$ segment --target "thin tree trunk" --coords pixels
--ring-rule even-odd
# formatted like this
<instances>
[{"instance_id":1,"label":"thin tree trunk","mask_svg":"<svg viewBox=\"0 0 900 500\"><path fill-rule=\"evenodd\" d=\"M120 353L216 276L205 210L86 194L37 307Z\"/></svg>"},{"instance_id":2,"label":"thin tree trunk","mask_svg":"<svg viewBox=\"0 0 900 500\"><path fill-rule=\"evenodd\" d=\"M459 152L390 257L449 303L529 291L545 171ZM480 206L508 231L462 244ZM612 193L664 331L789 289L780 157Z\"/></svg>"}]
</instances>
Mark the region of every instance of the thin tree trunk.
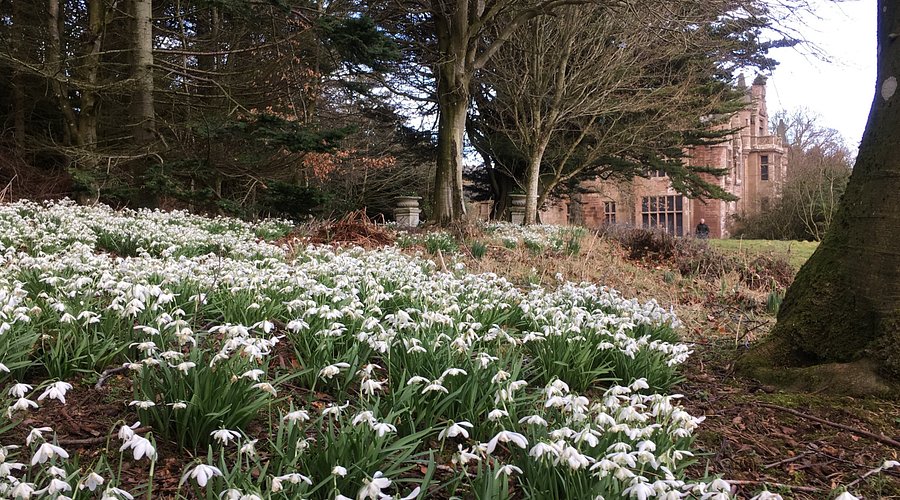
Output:
<instances>
[{"instance_id":1,"label":"thin tree trunk","mask_svg":"<svg viewBox=\"0 0 900 500\"><path fill-rule=\"evenodd\" d=\"M133 0L134 29L133 78L137 81L133 101L134 138L138 145L145 146L153 142L155 137L155 115L153 95L154 85L152 69L153 62L152 8L152 0Z\"/></svg>"},{"instance_id":2,"label":"thin tree trunk","mask_svg":"<svg viewBox=\"0 0 900 500\"><path fill-rule=\"evenodd\" d=\"M59 81L63 73L61 59L61 40L62 18L60 14L60 0L47 0L47 25L49 37L46 55L46 64L51 77L50 86L64 119L67 139L77 141L80 137L77 119L68 99L68 89Z\"/></svg>"},{"instance_id":3,"label":"thin tree trunk","mask_svg":"<svg viewBox=\"0 0 900 500\"><path fill-rule=\"evenodd\" d=\"M897 80L900 75L900 42L893 34L900 33L900 3L892 0L878 0L878 56L876 93L855 166L833 222L815 253L803 267L787 293L770 339L750 353L744 366L795 366L863 360L873 360L881 373L900 378L900 157L895 146L900 142L900 95L897 91Z\"/></svg>"},{"instance_id":4,"label":"thin tree trunk","mask_svg":"<svg viewBox=\"0 0 900 500\"><path fill-rule=\"evenodd\" d=\"M92 151L96 148L97 140L97 114L99 103L96 89L98 80L104 21L104 9L102 0L89 0L87 4L88 16L88 22L81 73L84 81L88 83L87 88L80 89L80 108L78 114L78 120L79 144Z\"/></svg>"},{"instance_id":5,"label":"thin tree trunk","mask_svg":"<svg viewBox=\"0 0 900 500\"><path fill-rule=\"evenodd\" d=\"M549 135L543 139L536 149L530 156L526 172L526 199L524 225L536 224L538 220L537 214L540 207L539 203L540 199L540 168L543 161L544 153L549 142Z\"/></svg>"}]
</instances>

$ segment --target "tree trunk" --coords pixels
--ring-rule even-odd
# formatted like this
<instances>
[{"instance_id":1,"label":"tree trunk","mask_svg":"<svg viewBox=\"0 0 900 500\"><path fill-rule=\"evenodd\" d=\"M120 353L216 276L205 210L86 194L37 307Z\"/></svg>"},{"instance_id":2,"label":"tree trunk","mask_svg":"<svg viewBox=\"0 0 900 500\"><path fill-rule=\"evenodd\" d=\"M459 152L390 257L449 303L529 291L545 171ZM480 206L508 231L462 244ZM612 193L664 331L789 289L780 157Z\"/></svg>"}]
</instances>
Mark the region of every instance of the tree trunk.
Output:
<instances>
[{"instance_id":1,"label":"tree trunk","mask_svg":"<svg viewBox=\"0 0 900 500\"><path fill-rule=\"evenodd\" d=\"M473 70L471 61L468 0L460 0L447 6L439 2L432 6L441 62L437 64L437 91L439 118L438 127L438 147L433 198L433 210L432 219L442 225L464 219L466 212L463 194L463 150L466 120L470 97L470 87Z\"/></svg>"},{"instance_id":2,"label":"tree trunk","mask_svg":"<svg viewBox=\"0 0 900 500\"><path fill-rule=\"evenodd\" d=\"M26 135L26 114L25 109L26 105L25 82L24 73L17 68L14 68L12 74L11 82L13 97L13 114L14 142L20 148L24 143ZM25 60L23 47L24 43L24 13L20 2L12 2L12 38L10 42L14 56L19 60Z\"/></svg>"},{"instance_id":3,"label":"tree trunk","mask_svg":"<svg viewBox=\"0 0 900 500\"><path fill-rule=\"evenodd\" d=\"M538 223L538 212L541 200L540 193L540 168L543 161L543 157L550 140L549 133L546 137L541 139L540 142L530 156L526 171L526 199L524 225L530 225Z\"/></svg>"},{"instance_id":4,"label":"tree trunk","mask_svg":"<svg viewBox=\"0 0 900 500\"><path fill-rule=\"evenodd\" d=\"M100 51L102 42L104 22L104 8L102 0L90 0L87 2L88 20L87 31L84 38L85 42L83 61L81 69L82 79L88 84L86 88L80 89L80 108L78 114L78 144L92 151L96 148L97 140L97 113L99 104L97 90L100 61Z\"/></svg>"},{"instance_id":5,"label":"tree trunk","mask_svg":"<svg viewBox=\"0 0 900 500\"><path fill-rule=\"evenodd\" d=\"M75 114L68 100L68 89L60 80L63 74L61 62L61 32L63 28L63 18L60 14L60 0L47 0L47 27L49 35L48 45L46 53L46 62L50 79L50 86L65 121L66 136L70 141L79 139L78 126Z\"/></svg>"},{"instance_id":6,"label":"tree trunk","mask_svg":"<svg viewBox=\"0 0 900 500\"><path fill-rule=\"evenodd\" d=\"M153 95L154 85L152 67L153 63L152 15L152 0L133 0L134 29L133 76L136 82L136 86L133 98L134 139L138 145L145 146L153 142L155 137L155 116Z\"/></svg>"},{"instance_id":7,"label":"tree trunk","mask_svg":"<svg viewBox=\"0 0 900 500\"><path fill-rule=\"evenodd\" d=\"M897 145L900 141L900 94L895 93L900 75L900 40L893 34L900 32L900 4L892 0L878 0L878 56L876 93L855 166L833 222L817 250L800 271L795 281L788 291L778 316L778 321L769 339L749 353L741 362L744 367L751 370L851 362L864 363L875 367L875 372L895 380L900 379L900 198L900 157L897 153ZM840 378L836 383L845 386L853 384Z\"/></svg>"}]
</instances>

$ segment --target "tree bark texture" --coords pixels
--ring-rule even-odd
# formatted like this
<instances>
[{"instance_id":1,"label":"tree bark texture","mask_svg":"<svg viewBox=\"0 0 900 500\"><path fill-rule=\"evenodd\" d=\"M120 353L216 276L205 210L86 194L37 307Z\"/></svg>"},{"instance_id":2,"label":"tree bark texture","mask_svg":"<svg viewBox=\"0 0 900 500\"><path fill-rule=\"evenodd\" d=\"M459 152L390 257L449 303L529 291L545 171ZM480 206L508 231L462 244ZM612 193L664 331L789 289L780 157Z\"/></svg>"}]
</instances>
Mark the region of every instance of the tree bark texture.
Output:
<instances>
[{"instance_id":1,"label":"tree bark texture","mask_svg":"<svg viewBox=\"0 0 900 500\"><path fill-rule=\"evenodd\" d=\"M803 366L861 360L873 360L881 373L900 379L900 148L900 95L897 91L897 81L900 75L900 3L892 0L878 0L878 54L876 92L854 169L832 225L815 253L803 267L787 293L770 339L750 353L751 358L765 354L766 359L756 360L773 366Z\"/></svg>"},{"instance_id":2,"label":"tree bark texture","mask_svg":"<svg viewBox=\"0 0 900 500\"><path fill-rule=\"evenodd\" d=\"M134 30L133 74L136 84L132 102L135 140L138 145L146 145L154 142L155 130L155 115L153 95L154 83L152 70L153 60L152 9L152 0L133 0Z\"/></svg>"},{"instance_id":3,"label":"tree bark texture","mask_svg":"<svg viewBox=\"0 0 900 500\"><path fill-rule=\"evenodd\" d=\"M468 0L459 0L451 6L435 5L433 9L434 20L441 60L437 66L437 87L439 118L438 127L438 155L435 176L435 189L433 195L433 220L443 225L463 218L466 212L463 195L462 176L465 125L469 104L474 52L469 45L474 42L470 38Z\"/></svg>"}]
</instances>

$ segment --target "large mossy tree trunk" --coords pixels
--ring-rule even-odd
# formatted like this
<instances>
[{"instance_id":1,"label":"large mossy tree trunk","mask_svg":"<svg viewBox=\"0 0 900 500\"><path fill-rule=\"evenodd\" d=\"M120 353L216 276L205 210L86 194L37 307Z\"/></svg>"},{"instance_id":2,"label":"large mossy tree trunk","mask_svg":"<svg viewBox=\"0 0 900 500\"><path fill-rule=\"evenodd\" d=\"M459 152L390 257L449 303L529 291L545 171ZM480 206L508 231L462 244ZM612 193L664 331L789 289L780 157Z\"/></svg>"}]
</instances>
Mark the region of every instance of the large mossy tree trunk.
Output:
<instances>
[{"instance_id":1,"label":"large mossy tree trunk","mask_svg":"<svg viewBox=\"0 0 900 500\"><path fill-rule=\"evenodd\" d=\"M900 373L900 94L896 93L900 67L900 4L892 0L878 0L878 54L876 93L853 172L833 223L817 250L802 268L787 293L771 336L739 361L745 372L767 381L785 381L798 388L832 390L836 392L889 394L897 390Z\"/></svg>"}]
</instances>

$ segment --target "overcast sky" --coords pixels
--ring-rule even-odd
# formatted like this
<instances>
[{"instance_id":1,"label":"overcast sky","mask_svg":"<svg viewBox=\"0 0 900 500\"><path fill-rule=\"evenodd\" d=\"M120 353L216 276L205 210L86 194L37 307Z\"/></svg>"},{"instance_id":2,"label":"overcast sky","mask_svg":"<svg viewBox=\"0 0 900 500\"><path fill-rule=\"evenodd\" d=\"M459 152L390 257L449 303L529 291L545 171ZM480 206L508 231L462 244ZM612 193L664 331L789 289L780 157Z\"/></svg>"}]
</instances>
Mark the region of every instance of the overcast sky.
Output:
<instances>
[{"instance_id":1,"label":"overcast sky","mask_svg":"<svg viewBox=\"0 0 900 500\"><path fill-rule=\"evenodd\" d=\"M767 100L770 115L780 109L793 109L802 105L820 114L822 125L839 130L852 148L857 147L863 132L875 90L876 16L876 0L849 0L838 3L827 0L812 0L816 8L815 15L804 15L798 29L803 37L815 44L823 51L828 60L824 61L794 49L778 49L771 52L772 57L780 62L768 81Z\"/></svg>"}]
</instances>

